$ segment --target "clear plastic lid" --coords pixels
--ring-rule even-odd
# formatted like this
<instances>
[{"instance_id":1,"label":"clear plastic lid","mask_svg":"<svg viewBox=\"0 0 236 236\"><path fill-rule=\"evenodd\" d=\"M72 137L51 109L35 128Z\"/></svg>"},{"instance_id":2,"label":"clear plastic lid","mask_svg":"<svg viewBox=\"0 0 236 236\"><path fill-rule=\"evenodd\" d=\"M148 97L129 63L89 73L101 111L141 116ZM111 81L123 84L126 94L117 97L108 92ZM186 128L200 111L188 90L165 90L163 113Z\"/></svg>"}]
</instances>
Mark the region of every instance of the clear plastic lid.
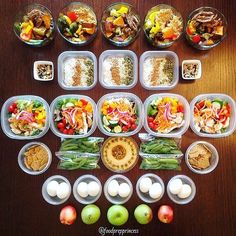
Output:
<instances>
[{"instance_id":1,"label":"clear plastic lid","mask_svg":"<svg viewBox=\"0 0 236 236\"><path fill-rule=\"evenodd\" d=\"M174 88L178 83L179 79L179 60L177 54L171 51L147 51L143 53L140 58L140 82L142 86L143 87L148 90L170 90ZM149 58L170 58L173 62L173 79L170 84L171 85L160 85L154 86L148 85L144 78L149 74L147 73L145 73L144 65L145 61ZM149 70L147 71L150 71L150 67Z\"/></svg>"},{"instance_id":2,"label":"clear plastic lid","mask_svg":"<svg viewBox=\"0 0 236 236\"><path fill-rule=\"evenodd\" d=\"M154 94L150 96L145 100L144 105L144 127L147 132L155 136L162 137L176 138L179 137L184 134L187 130L189 126L190 120L190 110L188 101L182 96L178 94L164 93L160 94ZM148 124L147 117L147 112L149 104L155 99L159 98L163 98L165 97L176 98L182 103L184 107L184 112L183 110L184 116L184 123L182 127L178 128L175 129L168 133L164 133L156 132L151 129L150 128Z\"/></svg>"},{"instance_id":3,"label":"clear plastic lid","mask_svg":"<svg viewBox=\"0 0 236 236\"><path fill-rule=\"evenodd\" d=\"M67 95L62 95L55 98L50 105L51 114L50 115L50 128L55 135L62 138L78 138L87 137L91 135L96 129L97 125L96 118L97 109L94 100L89 97L84 95L69 94ZM91 103L93 108L93 117L92 126L90 130L85 134L73 134L75 135L65 134L61 133L56 126L54 120L54 113L56 105L59 100L66 99L66 98L81 99L83 98Z\"/></svg>"},{"instance_id":4,"label":"clear plastic lid","mask_svg":"<svg viewBox=\"0 0 236 236\"><path fill-rule=\"evenodd\" d=\"M138 79L138 61L137 57L135 53L129 50L106 50L100 55L99 60L99 81L104 88L111 89L129 89L133 88L136 84ZM132 80L129 84L125 85L124 84L118 85L114 85L111 80L110 84L104 80L109 78L106 70L110 68L106 65L110 65L105 61L111 58L127 58L131 59L133 65L132 74ZM129 66L129 62L125 64L123 63L125 62L119 62L120 64L124 66L124 68L120 67L122 73L126 70L124 69L128 64ZM127 75L122 75L125 76Z\"/></svg>"},{"instance_id":5,"label":"clear plastic lid","mask_svg":"<svg viewBox=\"0 0 236 236\"><path fill-rule=\"evenodd\" d=\"M1 114L1 126L4 133L10 138L20 140L28 140L37 139L42 137L46 134L49 129L49 119L50 111L48 103L42 98L38 96L32 95L21 95L17 96L13 96L6 100L2 107ZM8 119L8 109L9 107L12 103L17 101L18 100L25 100L32 101L37 100L41 102L42 102L46 112L46 118L45 125L43 129L40 133L36 135L30 136L16 135L18 134L13 133L10 127Z\"/></svg>"},{"instance_id":6,"label":"clear plastic lid","mask_svg":"<svg viewBox=\"0 0 236 236\"><path fill-rule=\"evenodd\" d=\"M118 92L114 93L110 93L105 95L101 97L97 104L97 108L98 114L97 118L98 120L98 127L101 132L106 135L111 136L130 136L135 134L140 131L141 127L142 129L143 119L143 106L141 101L140 98L133 94L131 93ZM121 100L122 98L127 99L134 102L136 106L137 115L138 119L138 123L135 129L131 131L123 132L123 131L115 133L116 132L109 131L109 129L106 129L106 124L104 124L103 115L102 117L101 111L103 104L105 100L118 99L120 98ZM113 126L117 124L111 124Z\"/></svg>"},{"instance_id":7,"label":"clear plastic lid","mask_svg":"<svg viewBox=\"0 0 236 236\"><path fill-rule=\"evenodd\" d=\"M190 106L190 115L191 117L190 126L194 133L201 137L216 138L220 138L225 137L230 135L235 131L236 127L236 106L234 100L229 96L225 94L215 93L210 93L208 94L202 94L197 96L191 101ZM227 101L230 106L231 110L230 121L229 119L229 124L228 128L226 128L225 132L221 133L205 133L201 131L197 130L197 129L194 123L194 105L199 101L203 99L208 99L212 100L212 101L216 99L220 99L224 101Z\"/></svg>"},{"instance_id":8,"label":"clear plastic lid","mask_svg":"<svg viewBox=\"0 0 236 236\"><path fill-rule=\"evenodd\" d=\"M97 61L96 57L92 52L88 51L65 51L60 54L58 58L58 82L61 88L65 90L89 90L93 88L96 85L97 81ZM92 60L93 62L93 81L91 85L87 86L74 86L72 85L70 86L65 83L65 61L69 59L73 59L74 58L87 58ZM69 71L68 74L70 74Z\"/></svg>"}]
</instances>

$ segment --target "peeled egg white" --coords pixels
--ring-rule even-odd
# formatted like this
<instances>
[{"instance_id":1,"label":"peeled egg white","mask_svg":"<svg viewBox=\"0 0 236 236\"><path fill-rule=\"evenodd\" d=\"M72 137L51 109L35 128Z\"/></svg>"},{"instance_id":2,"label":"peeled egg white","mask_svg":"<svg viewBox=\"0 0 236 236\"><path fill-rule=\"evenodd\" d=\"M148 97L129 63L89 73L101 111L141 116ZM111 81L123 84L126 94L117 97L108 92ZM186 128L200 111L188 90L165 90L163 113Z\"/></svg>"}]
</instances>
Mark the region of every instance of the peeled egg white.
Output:
<instances>
[{"instance_id":1,"label":"peeled egg white","mask_svg":"<svg viewBox=\"0 0 236 236\"><path fill-rule=\"evenodd\" d=\"M57 190L59 185L57 181L53 180L51 181L47 184L46 190L49 196L54 197L57 195Z\"/></svg>"},{"instance_id":2,"label":"peeled egg white","mask_svg":"<svg viewBox=\"0 0 236 236\"><path fill-rule=\"evenodd\" d=\"M156 199L160 197L163 191L162 186L161 187L160 183L156 183L152 184L152 185L149 190L149 194L151 198Z\"/></svg>"},{"instance_id":3,"label":"peeled egg white","mask_svg":"<svg viewBox=\"0 0 236 236\"><path fill-rule=\"evenodd\" d=\"M85 198L88 196L88 184L85 182L80 182L77 187L77 193L78 193L80 197Z\"/></svg>"},{"instance_id":4,"label":"peeled egg white","mask_svg":"<svg viewBox=\"0 0 236 236\"><path fill-rule=\"evenodd\" d=\"M117 180L111 180L108 185L108 186L107 190L109 195L113 197L118 195L119 188L119 184Z\"/></svg>"},{"instance_id":5,"label":"peeled egg white","mask_svg":"<svg viewBox=\"0 0 236 236\"><path fill-rule=\"evenodd\" d=\"M181 191L178 193L178 197L182 199L184 199L190 196L192 192L192 190L191 186L187 184L183 184Z\"/></svg>"},{"instance_id":6,"label":"peeled egg white","mask_svg":"<svg viewBox=\"0 0 236 236\"><path fill-rule=\"evenodd\" d=\"M152 185L152 180L148 177L143 177L140 182L140 183L139 187L141 192L146 193L147 193Z\"/></svg>"},{"instance_id":7,"label":"peeled egg white","mask_svg":"<svg viewBox=\"0 0 236 236\"><path fill-rule=\"evenodd\" d=\"M69 191L69 185L67 183L63 182L59 184L57 191L57 196L58 198L63 199L67 197L68 197L70 189Z\"/></svg>"},{"instance_id":8,"label":"peeled egg white","mask_svg":"<svg viewBox=\"0 0 236 236\"><path fill-rule=\"evenodd\" d=\"M180 179L174 179L173 181L172 179L169 185L169 189L171 193L177 195L175 194L179 194L183 186L182 180Z\"/></svg>"},{"instance_id":9,"label":"peeled egg white","mask_svg":"<svg viewBox=\"0 0 236 236\"><path fill-rule=\"evenodd\" d=\"M93 196L93 197L97 196L100 190L100 188L99 184L95 181L91 181L88 185L88 195Z\"/></svg>"},{"instance_id":10,"label":"peeled egg white","mask_svg":"<svg viewBox=\"0 0 236 236\"><path fill-rule=\"evenodd\" d=\"M131 190L129 185L126 183L122 183L119 185L119 189L118 193L120 197L125 198L129 196Z\"/></svg>"}]
</instances>

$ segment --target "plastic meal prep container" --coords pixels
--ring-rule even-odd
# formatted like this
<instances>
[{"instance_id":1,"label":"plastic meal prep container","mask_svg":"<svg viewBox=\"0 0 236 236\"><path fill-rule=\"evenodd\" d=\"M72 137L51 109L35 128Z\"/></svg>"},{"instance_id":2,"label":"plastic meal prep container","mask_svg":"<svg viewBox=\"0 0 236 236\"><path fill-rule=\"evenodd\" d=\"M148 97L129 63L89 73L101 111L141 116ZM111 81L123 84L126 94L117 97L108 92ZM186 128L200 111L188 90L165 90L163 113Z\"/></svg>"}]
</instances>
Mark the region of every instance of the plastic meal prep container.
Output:
<instances>
[{"instance_id":1,"label":"plastic meal prep container","mask_svg":"<svg viewBox=\"0 0 236 236\"><path fill-rule=\"evenodd\" d=\"M96 105L94 101L94 100L89 97L84 95L69 94L67 95L62 95L55 98L50 105L50 112L51 110L50 117L50 128L55 135L62 138L81 138L90 136L95 130L97 126L96 117L97 112ZM71 98L80 99L84 98L85 99L91 103L93 107L93 123L91 128L87 134L80 134L74 135L64 134L59 131L55 125L54 120L54 112L56 104L58 101L66 98Z\"/></svg>"},{"instance_id":2,"label":"plastic meal prep container","mask_svg":"<svg viewBox=\"0 0 236 236\"><path fill-rule=\"evenodd\" d=\"M137 74L138 68L138 60L136 55L133 51L129 50L107 50L103 52L102 53L99 58L99 81L102 86L107 89L130 89L134 87L137 83L138 79L138 72ZM132 59L133 63L133 80L131 84L127 85L108 85L108 84L104 82L104 69L103 64L105 60L109 57L124 57L127 56Z\"/></svg>"},{"instance_id":3,"label":"plastic meal prep container","mask_svg":"<svg viewBox=\"0 0 236 236\"><path fill-rule=\"evenodd\" d=\"M144 105L144 127L146 131L154 136L160 137L164 137L171 138L179 137L184 134L187 130L189 126L190 122L190 110L188 101L182 96L177 94L167 93L162 93L160 94L154 94L150 96L145 100ZM173 130L169 133L166 134L162 133L155 132L151 129L149 128L147 118L147 112L148 106L155 98L159 98L157 97L166 97L177 98L184 106L184 118L185 122L183 126L175 130Z\"/></svg>"},{"instance_id":4,"label":"plastic meal prep container","mask_svg":"<svg viewBox=\"0 0 236 236\"><path fill-rule=\"evenodd\" d=\"M89 90L93 88L96 85L97 81L97 59L95 55L92 52L88 51L65 51L61 53L58 58L58 83L61 88L65 90ZM92 59L93 63L93 67L94 73L93 72L94 79L93 83L89 86L69 86L64 83L64 79L65 75L64 70L65 65L64 64L66 59L71 58L78 58L80 57L86 57Z\"/></svg>"},{"instance_id":5,"label":"plastic meal prep container","mask_svg":"<svg viewBox=\"0 0 236 236\"><path fill-rule=\"evenodd\" d=\"M4 133L10 138L20 140L28 140L37 139L42 137L46 134L49 129L49 123L50 123L49 119L50 111L48 103L42 98L38 96L32 95L21 95L17 96L13 96L6 100L2 107L1 112L1 126ZM26 136L14 134L11 130L8 120L8 107L14 102L18 100L31 100L29 101L37 100L43 103L46 113L46 117L45 126L42 132L41 131L38 135L30 136Z\"/></svg>"},{"instance_id":6,"label":"plastic meal prep container","mask_svg":"<svg viewBox=\"0 0 236 236\"><path fill-rule=\"evenodd\" d=\"M148 90L170 90L174 88L178 83L179 79L179 60L177 54L171 51L145 51L141 56L139 61L140 67L140 82L143 88L147 89ZM149 58L150 57L159 57L157 58L164 57L168 57L172 58L174 62L174 66L173 70L174 72L173 76L173 80L170 85L166 85L150 86L145 83L144 78L144 63L147 58Z\"/></svg>"},{"instance_id":7,"label":"plastic meal prep container","mask_svg":"<svg viewBox=\"0 0 236 236\"><path fill-rule=\"evenodd\" d=\"M104 134L108 136L131 136L139 132L142 127L143 123L143 106L142 102L139 97L131 93L117 92L115 93L110 93L105 95L100 98L97 104L97 111L98 127L100 131ZM108 100L114 98L126 98L130 99L136 103L139 121L139 122L135 130L127 132L116 133L108 132L103 126L103 124L101 116L101 108L104 101L108 99Z\"/></svg>"},{"instance_id":8,"label":"plastic meal prep container","mask_svg":"<svg viewBox=\"0 0 236 236\"><path fill-rule=\"evenodd\" d=\"M201 137L214 138L220 138L225 137L230 135L235 131L236 127L236 108L235 101L229 96L225 94L215 93L211 93L207 94L202 94L197 96L191 101L190 106L190 114L191 118L190 125L191 128L194 133ZM215 134L206 133L197 131L194 124L194 107L195 103L203 99L208 99L206 98L214 100L218 98L224 100L225 100L229 103L231 110L230 122L229 126L226 131L227 132Z\"/></svg>"}]
</instances>

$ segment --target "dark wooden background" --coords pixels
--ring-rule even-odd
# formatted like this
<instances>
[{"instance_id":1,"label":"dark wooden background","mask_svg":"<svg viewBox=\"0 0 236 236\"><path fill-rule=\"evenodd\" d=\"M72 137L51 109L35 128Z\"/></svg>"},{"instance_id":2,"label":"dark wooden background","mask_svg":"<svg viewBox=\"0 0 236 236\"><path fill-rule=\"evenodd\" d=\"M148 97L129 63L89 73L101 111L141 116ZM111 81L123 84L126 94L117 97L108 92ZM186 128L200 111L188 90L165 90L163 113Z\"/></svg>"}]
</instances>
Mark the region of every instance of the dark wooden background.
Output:
<instances>
[{"instance_id":1,"label":"dark wooden background","mask_svg":"<svg viewBox=\"0 0 236 236\"><path fill-rule=\"evenodd\" d=\"M77 202L72 195L66 204L58 206L53 206L46 203L41 196L41 188L44 181L51 175L60 174L68 178L72 185L79 176L86 173L94 174L104 183L113 173L109 171L101 164L102 169L94 171L67 171L57 170L57 158L53 155L53 161L49 170L41 176L31 176L22 172L17 163L17 156L20 149L27 142L8 139L1 131L0 136L1 153L0 164L0 235L7 235L92 235L99 235L97 229L101 226L111 228L106 219L106 211L111 204L102 196L96 204L101 208L102 214L101 219L95 224L91 226L84 225L80 218L80 213L83 206ZM129 202L125 204L130 213L130 218L127 224L120 228L139 229L139 235L184 235L188 236L199 235L236 235L236 229L236 157L235 152L236 148L235 135L221 139L204 139L215 145L219 152L220 158L219 165L213 173L201 176L193 173L188 169L183 161L181 174L185 174L191 177L195 182L197 189L196 198L189 204L183 206L172 203L166 193L160 201L151 205L154 213L153 221L149 225L141 226L137 224L133 216L133 211L136 206L141 203L135 192ZM68 93L59 87L57 81L57 58L60 53L67 50L90 50L98 57L105 49L117 49L102 38L100 30L96 38L90 46L80 48L69 45L57 34L55 40L48 46L44 48L31 48L21 43L15 36L12 30L15 15L24 5L33 2L25 0L0 0L0 105L9 97L16 95L31 94L42 96L49 104L56 96ZM228 94L236 100L236 51L235 47L236 29L236 1L232 0L171 0L167 1L141 0L128 1L134 5L143 19L147 10L153 6L162 2L173 5L181 12L185 20L193 9L203 6L212 6L218 8L226 17L228 21L228 35L224 42L216 48L205 52L198 51L189 46L183 37L169 49L178 54L180 62L184 59L196 58L201 60L203 69L202 80L188 83L181 80L177 87L171 91L185 96L190 101L199 94L219 92ZM53 60L55 67L55 81L42 83L34 80L32 74L33 62L37 60ZM75 205L79 216L75 224L69 227L62 226L59 221L59 213L61 208L67 204ZM161 224L157 218L157 208L163 204L170 204L174 209L174 223L167 225ZM153 50L145 39L142 31L136 41L126 48L133 50L139 57L145 50ZM56 18L63 5L70 1L58 0L38 0L38 2L48 7ZM48 145L53 153L59 148L60 140L49 131L40 141ZM115 1L106 0L102 1L96 0L86 1L94 8L99 20L104 7ZM192 142L203 139L195 135L190 129L182 138L182 149L184 152ZM96 101L104 94L115 91L104 90L99 84L92 91L82 92L73 92L89 95ZM139 170L139 163L133 170L126 174L131 180L134 187L138 178L146 172ZM128 92L137 93L143 101L152 93L141 88L140 83ZM172 171L155 171L163 179L166 185L171 177L180 173ZM93 135L102 135L97 130Z\"/></svg>"}]
</instances>

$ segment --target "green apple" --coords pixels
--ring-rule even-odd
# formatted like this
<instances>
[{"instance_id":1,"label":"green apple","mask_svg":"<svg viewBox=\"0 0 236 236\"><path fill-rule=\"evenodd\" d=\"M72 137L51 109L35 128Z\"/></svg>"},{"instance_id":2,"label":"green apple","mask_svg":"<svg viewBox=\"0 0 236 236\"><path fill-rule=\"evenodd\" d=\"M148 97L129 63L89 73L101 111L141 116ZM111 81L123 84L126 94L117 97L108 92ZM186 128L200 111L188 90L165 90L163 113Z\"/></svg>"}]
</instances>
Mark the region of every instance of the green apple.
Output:
<instances>
[{"instance_id":1,"label":"green apple","mask_svg":"<svg viewBox=\"0 0 236 236\"><path fill-rule=\"evenodd\" d=\"M110 207L107 212L107 216L109 223L115 226L120 226L126 223L129 217L129 213L127 209L124 206L120 205L114 205Z\"/></svg>"},{"instance_id":2,"label":"green apple","mask_svg":"<svg viewBox=\"0 0 236 236\"><path fill-rule=\"evenodd\" d=\"M88 224L92 224L96 223L99 219L101 214L101 212L98 206L94 205L95 204L91 204L86 206L82 209L81 216L83 223Z\"/></svg>"},{"instance_id":3,"label":"green apple","mask_svg":"<svg viewBox=\"0 0 236 236\"><path fill-rule=\"evenodd\" d=\"M152 220L153 216L152 210L148 205L144 204L139 204L141 205L137 206L134 212L134 215L138 223L143 224L147 224Z\"/></svg>"}]
</instances>

